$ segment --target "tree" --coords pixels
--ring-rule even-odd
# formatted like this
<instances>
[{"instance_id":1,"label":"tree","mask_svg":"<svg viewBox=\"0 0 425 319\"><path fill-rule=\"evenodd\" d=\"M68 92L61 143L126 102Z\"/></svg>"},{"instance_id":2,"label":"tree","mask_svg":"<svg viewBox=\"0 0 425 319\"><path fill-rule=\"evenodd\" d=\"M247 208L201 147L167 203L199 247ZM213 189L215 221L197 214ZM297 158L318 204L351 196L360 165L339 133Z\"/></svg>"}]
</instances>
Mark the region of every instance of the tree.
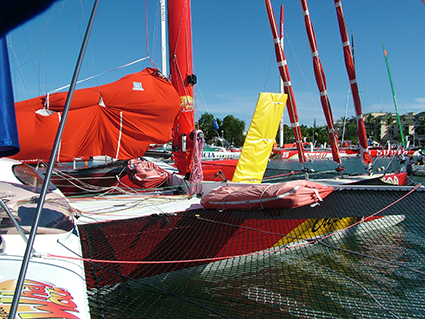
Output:
<instances>
[{"instance_id":1,"label":"tree","mask_svg":"<svg viewBox=\"0 0 425 319\"><path fill-rule=\"evenodd\" d=\"M385 123L388 127L388 128L392 126L393 125L395 121L391 115L390 116L386 118Z\"/></svg>"},{"instance_id":2,"label":"tree","mask_svg":"<svg viewBox=\"0 0 425 319\"><path fill-rule=\"evenodd\" d=\"M329 130L327 126L326 125L324 126L320 126L315 128L315 130L314 134L315 138L313 139L318 143L315 145L320 145L325 144L325 141L329 146L330 141L329 136Z\"/></svg>"},{"instance_id":3,"label":"tree","mask_svg":"<svg viewBox=\"0 0 425 319\"><path fill-rule=\"evenodd\" d=\"M204 112L199 119L198 123L199 125L199 129L203 131L205 137L205 141L208 142L212 141L217 135L218 134L213 125L214 117L213 115L207 112ZM219 124L220 120L216 119L217 124Z\"/></svg>"},{"instance_id":4,"label":"tree","mask_svg":"<svg viewBox=\"0 0 425 319\"><path fill-rule=\"evenodd\" d=\"M224 138L230 143L238 147L243 145L245 138L244 133L243 135L245 128L245 122L242 120L237 119L232 115L227 115L223 120L223 122L220 128L220 130L224 131Z\"/></svg>"},{"instance_id":5,"label":"tree","mask_svg":"<svg viewBox=\"0 0 425 319\"><path fill-rule=\"evenodd\" d=\"M366 123L368 124L369 132L369 136L373 136L374 134L373 126L376 122L375 116L370 113L366 117Z\"/></svg>"},{"instance_id":6,"label":"tree","mask_svg":"<svg viewBox=\"0 0 425 319\"><path fill-rule=\"evenodd\" d=\"M352 118L349 123L346 126L344 140L351 140L353 144L357 144L358 140L357 129L357 125L355 121L353 123Z\"/></svg>"},{"instance_id":7,"label":"tree","mask_svg":"<svg viewBox=\"0 0 425 319\"><path fill-rule=\"evenodd\" d=\"M395 121L394 120L392 116L390 115L386 118L385 123L387 127L388 136L388 140L390 141L392 136L391 131L393 125Z\"/></svg>"},{"instance_id":8,"label":"tree","mask_svg":"<svg viewBox=\"0 0 425 319\"><path fill-rule=\"evenodd\" d=\"M284 124L283 131L283 144L292 143L296 142L295 141L294 138L293 131L288 125ZM279 142L280 136L279 138L280 133L278 128L278 130L275 138L276 142Z\"/></svg>"}]
</instances>

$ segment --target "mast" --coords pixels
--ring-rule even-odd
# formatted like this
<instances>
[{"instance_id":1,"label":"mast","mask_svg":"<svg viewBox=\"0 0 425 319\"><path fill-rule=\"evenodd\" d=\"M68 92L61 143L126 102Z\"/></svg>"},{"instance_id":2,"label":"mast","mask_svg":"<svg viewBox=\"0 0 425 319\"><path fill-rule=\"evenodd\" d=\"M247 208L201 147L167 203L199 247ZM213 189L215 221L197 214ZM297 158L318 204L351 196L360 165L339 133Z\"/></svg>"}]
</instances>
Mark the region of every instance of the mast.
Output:
<instances>
[{"instance_id":1,"label":"mast","mask_svg":"<svg viewBox=\"0 0 425 319\"><path fill-rule=\"evenodd\" d=\"M181 174L188 175L191 171L191 166L193 155L193 133L195 129L194 120L194 110L193 87L196 83L196 77L193 73L191 25L190 0L168 0L168 20L169 42L169 48L170 70L171 80L181 99L180 109L176 117L173 127L173 153L175 164Z\"/></svg>"},{"instance_id":2,"label":"mast","mask_svg":"<svg viewBox=\"0 0 425 319\"><path fill-rule=\"evenodd\" d=\"M282 50L283 50L284 44L284 9L283 5L281 5L280 18L280 45L282 46ZM280 141L279 145L282 149L284 142L284 112L283 112L281 117L279 131L279 141ZM284 93L283 81L281 77L280 78L280 93Z\"/></svg>"},{"instance_id":3,"label":"mast","mask_svg":"<svg viewBox=\"0 0 425 319\"><path fill-rule=\"evenodd\" d=\"M322 108L324 113L328 128L328 132L332 153L333 159L338 165L337 171L343 170L340 156L338 150L338 135L335 129L333 117L330 103L327 92L326 80L323 68L320 59L313 27L310 17L308 8L306 0L300 0L300 2L303 13L306 31L308 36L311 53L312 55L314 72L318 89L319 89Z\"/></svg>"},{"instance_id":4,"label":"mast","mask_svg":"<svg viewBox=\"0 0 425 319\"><path fill-rule=\"evenodd\" d=\"M397 118L400 134L401 139L403 148L407 147L406 146L403 132L399 113L398 108L396 96L392 80L392 78L389 63L386 51L384 44L382 45L383 49L385 58L388 74L393 96L393 99L397 116Z\"/></svg>"},{"instance_id":5,"label":"mast","mask_svg":"<svg viewBox=\"0 0 425 319\"><path fill-rule=\"evenodd\" d=\"M161 21L161 51L162 69L162 73L165 77L167 74L167 69L166 42L166 15L165 0L160 0Z\"/></svg>"},{"instance_id":6,"label":"mast","mask_svg":"<svg viewBox=\"0 0 425 319\"><path fill-rule=\"evenodd\" d=\"M62 115L56 135L49 162L45 174L39 198L36 199L37 205L28 240L24 256L21 265L19 276L17 280L14 294L9 313L9 318L15 318L19 305L19 301L24 284L29 264L31 257L40 218L43 211L43 207L48 189L57 153L60 146L60 142L70 107L72 99L81 67L91 31L93 26L95 17L100 0L96 0L93 7L86 30L72 79Z\"/></svg>"},{"instance_id":7,"label":"mast","mask_svg":"<svg viewBox=\"0 0 425 319\"><path fill-rule=\"evenodd\" d=\"M368 149L366 132L363 117L361 104L355 71L353 58L351 50L346 27L345 20L342 8L342 4L340 0L334 0L343 48L345 63L352 93L353 98L355 107L357 124L357 132L360 148L362 155L363 162L369 166L371 170L372 160Z\"/></svg>"},{"instance_id":8,"label":"mast","mask_svg":"<svg viewBox=\"0 0 425 319\"><path fill-rule=\"evenodd\" d=\"M297 151L298 151L299 162L303 164L304 171L306 159L303 148L302 143L302 137L296 106L293 90L291 84L287 62L283 50L282 46L280 44L276 22L270 0L265 0L265 2L273 38L275 45L275 49L276 57L280 74L283 81L284 90L287 95L288 93L287 107L288 113L290 120L293 132L296 142Z\"/></svg>"}]
</instances>

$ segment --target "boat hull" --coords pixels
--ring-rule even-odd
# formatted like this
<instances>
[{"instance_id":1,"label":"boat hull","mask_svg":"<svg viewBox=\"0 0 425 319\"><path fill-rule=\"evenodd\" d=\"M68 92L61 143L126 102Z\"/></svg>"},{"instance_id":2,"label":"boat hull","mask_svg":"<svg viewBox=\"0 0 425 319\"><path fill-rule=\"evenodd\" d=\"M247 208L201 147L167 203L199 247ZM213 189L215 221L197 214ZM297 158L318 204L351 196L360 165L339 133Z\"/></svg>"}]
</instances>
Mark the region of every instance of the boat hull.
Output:
<instances>
[{"instance_id":1,"label":"boat hull","mask_svg":"<svg viewBox=\"0 0 425 319\"><path fill-rule=\"evenodd\" d=\"M345 231L351 227L367 224L374 228L384 227L402 221L404 217L400 213L399 207L391 206L387 215L365 217L365 211L373 213L402 195L391 191L392 187L388 187L389 192L383 192L376 189L366 189L363 185L361 190L339 190L328 195L319 206L312 207L308 205L296 208L260 210L234 210L196 209L172 213L162 213L139 218L118 220L101 223L79 225L82 241L83 256L91 260L85 263L88 288L110 286L126 281L130 278L135 279L166 274L191 267L205 266L225 259L260 254L271 249L286 249L287 244L292 246L336 232ZM362 203L361 199L366 197L373 199ZM356 206L348 205L356 201ZM351 207L343 209L337 207Z\"/></svg>"},{"instance_id":2,"label":"boat hull","mask_svg":"<svg viewBox=\"0 0 425 319\"><path fill-rule=\"evenodd\" d=\"M372 158L381 157L406 156L413 156L415 153L415 151L409 150L399 150L377 149L370 149L369 151ZM332 153L330 149L328 150L322 150L306 151L304 152L306 159L311 161L314 160L333 159ZM287 160L298 160L298 153L296 149L286 150L275 150L272 155L275 158L279 158ZM360 150L356 149L339 149L339 153L341 158L352 157L360 157Z\"/></svg>"}]
</instances>

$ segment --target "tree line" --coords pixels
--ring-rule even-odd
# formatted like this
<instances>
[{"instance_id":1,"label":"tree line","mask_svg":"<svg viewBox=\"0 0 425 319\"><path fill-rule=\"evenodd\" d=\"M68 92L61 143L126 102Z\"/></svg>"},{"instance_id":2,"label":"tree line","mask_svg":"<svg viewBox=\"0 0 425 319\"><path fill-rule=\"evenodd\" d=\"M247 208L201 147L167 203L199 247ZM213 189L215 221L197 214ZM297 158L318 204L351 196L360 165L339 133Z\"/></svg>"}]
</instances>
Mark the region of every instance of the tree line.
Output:
<instances>
[{"instance_id":1,"label":"tree line","mask_svg":"<svg viewBox=\"0 0 425 319\"><path fill-rule=\"evenodd\" d=\"M236 118L232 115L227 115L224 119L215 118L213 114L206 112L201 115L197 124L204 134L206 143L221 146L223 138L228 144L227 146L242 147L245 140L245 136L244 131L249 128L245 128L246 123L242 120ZM309 127L305 125L300 125L302 136L309 142L313 142L317 145L329 143L328 126L317 126ZM354 142L357 142L356 125L357 124L349 123L346 126L346 130L345 139L350 139ZM283 136L285 144L295 142L294 136L291 128L285 124L284 129ZM279 141L279 129L276 133L276 141Z\"/></svg>"},{"instance_id":2,"label":"tree line","mask_svg":"<svg viewBox=\"0 0 425 319\"><path fill-rule=\"evenodd\" d=\"M247 129L245 122L236 118L231 114L222 119L216 118L210 113L206 112L201 115L198 124L200 129L204 132L205 140L208 144L213 144L221 147L224 139L226 146L242 147L245 140L245 133ZM391 116L386 117L382 119L375 118L372 114L367 114L364 119L367 136L380 143L379 136L379 132L382 123L386 126L388 130L397 125L396 119ZM349 118L342 117L335 125L338 132L338 136L339 140L349 140L354 145L358 143L356 116ZM308 142L312 142L317 146L329 143L328 126L318 126L314 125L310 127L302 124L300 127L303 138ZM291 127L285 124L283 131L283 143L287 144L296 142ZM425 118L420 118L415 125L414 130L416 134L423 134L425 131ZM276 133L276 140L279 144L279 129ZM400 117L404 120L404 114ZM410 134L406 130L405 135ZM397 140L400 140L400 136L398 136Z\"/></svg>"}]
</instances>

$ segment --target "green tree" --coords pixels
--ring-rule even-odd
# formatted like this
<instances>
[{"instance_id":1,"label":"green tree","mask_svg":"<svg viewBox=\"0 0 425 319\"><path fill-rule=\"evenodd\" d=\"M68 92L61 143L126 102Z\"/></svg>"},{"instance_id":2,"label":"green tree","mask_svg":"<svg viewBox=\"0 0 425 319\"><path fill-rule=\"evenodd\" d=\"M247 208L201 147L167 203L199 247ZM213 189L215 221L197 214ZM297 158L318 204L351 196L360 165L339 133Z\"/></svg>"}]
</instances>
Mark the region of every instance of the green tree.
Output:
<instances>
[{"instance_id":1,"label":"green tree","mask_svg":"<svg viewBox=\"0 0 425 319\"><path fill-rule=\"evenodd\" d=\"M223 122L220 128L221 131L223 131L224 137L228 142L233 144L234 146L239 147L243 145L245 138L244 133L243 135L245 128L245 122L236 118L232 115L227 115L223 120Z\"/></svg>"},{"instance_id":2,"label":"green tree","mask_svg":"<svg viewBox=\"0 0 425 319\"><path fill-rule=\"evenodd\" d=\"M385 123L387 127L387 130L389 139L390 141L392 136L391 132L391 128L392 129L395 122L394 118L391 115L389 116L385 119Z\"/></svg>"},{"instance_id":3,"label":"green tree","mask_svg":"<svg viewBox=\"0 0 425 319\"><path fill-rule=\"evenodd\" d=\"M346 129L345 133L344 140L351 140L353 144L357 144L358 140L357 131L357 126L356 122L353 123L351 119L350 122L350 123L346 125Z\"/></svg>"},{"instance_id":4,"label":"green tree","mask_svg":"<svg viewBox=\"0 0 425 319\"><path fill-rule=\"evenodd\" d=\"M199 129L203 131L205 137L205 141L207 142L211 142L217 135L218 134L213 125L214 117L213 115L207 112L206 112L201 115L198 122L199 128ZM216 121L219 124L220 121L217 118Z\"/></svg>"},{"instance_id":5,"label":"green tree","mask_svg":"<svg viewBox=\"0 0 425 319\"><path fill-rule=\"evenodd\" d=\"M369 133L368 136L372 136L374 135L373 131L374 133L373 127L376 122L375 116L371 114L368 114L366 117L366 123L368 124L367 128L369 129Z\"/></svg>"},{"instance_id":6,"label":"green tree","mask_svg":"<svg viewBox=\"0 0 425 319\"><path fill-rule=\"evenodd\" d=\"M295 141L293 133L293 131L288 125L284 124L283 131L283 144L294 143ZM275 140L279 145L280 139L280 131L279 133L280 128L279 128L276 134Z\"/></svg>"},{"instance_id":7,"label":"green tree","mask_svg":"<svg viewBox=\"0 0 425 319\"><path fill-rule=\"evenodd\" d=\"M314 140L316 141L316 145L326 144L324 143L326 142L328 146L330 143L329 134L329 130L327 126L318 126L320 127L316 127L314 131Z\"/></svg>"}]
</instances>

